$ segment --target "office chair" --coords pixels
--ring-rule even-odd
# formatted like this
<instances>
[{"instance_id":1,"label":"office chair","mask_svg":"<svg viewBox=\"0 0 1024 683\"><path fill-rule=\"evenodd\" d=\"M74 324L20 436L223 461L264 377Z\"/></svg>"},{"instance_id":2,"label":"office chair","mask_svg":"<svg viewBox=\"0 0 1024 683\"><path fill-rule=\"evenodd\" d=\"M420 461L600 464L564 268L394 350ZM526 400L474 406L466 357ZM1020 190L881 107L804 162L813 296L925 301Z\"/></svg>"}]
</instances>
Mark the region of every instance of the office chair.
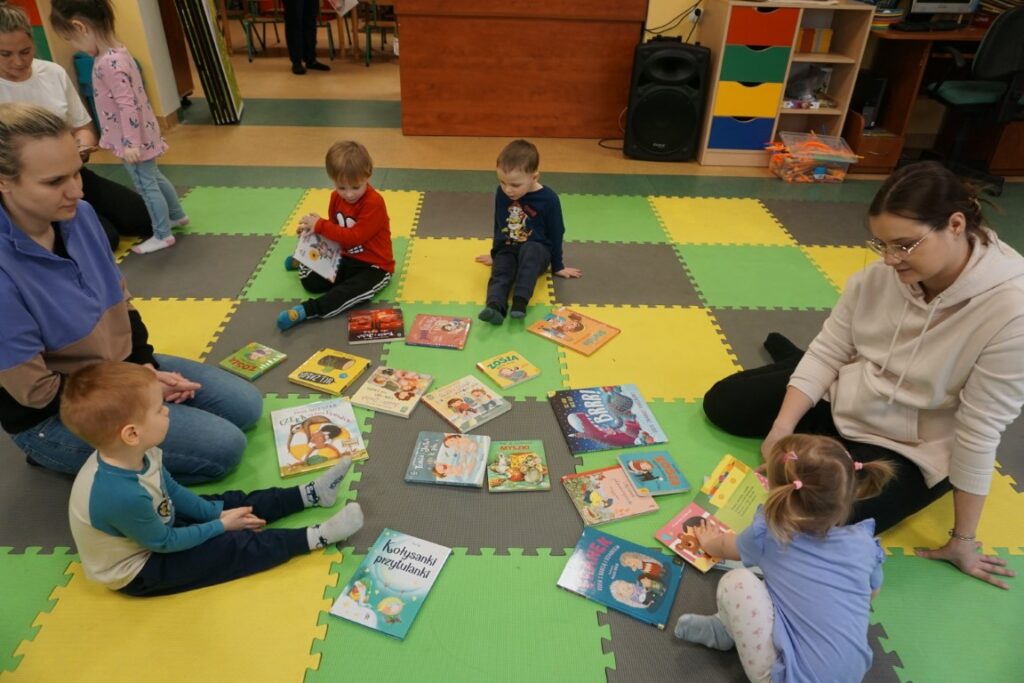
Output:
<instances>
[{"instance_id":1,"label":"office chair","mask_svg":"<svg viewBox=\"0 0 1024 683\"><path fill-rule=\"evenodd\" d=\"M964 124L958 127L953 145L944 161L953 171L970 176L987 185L986 191L997 196L1001 194L1004 178L968 167L961 160L964 146L971 132L985 126L1000 125L1017 120L1024 120L1024 7L1017 7L1000 14L986 32L971 64L969 80L949 80L950 72L940 81L927 85L928 95L966 118ZM966 70L966 60L955 47L945 46L936 49L952 54L954 62L953 69Z\"/></svg>"}]
</instances>

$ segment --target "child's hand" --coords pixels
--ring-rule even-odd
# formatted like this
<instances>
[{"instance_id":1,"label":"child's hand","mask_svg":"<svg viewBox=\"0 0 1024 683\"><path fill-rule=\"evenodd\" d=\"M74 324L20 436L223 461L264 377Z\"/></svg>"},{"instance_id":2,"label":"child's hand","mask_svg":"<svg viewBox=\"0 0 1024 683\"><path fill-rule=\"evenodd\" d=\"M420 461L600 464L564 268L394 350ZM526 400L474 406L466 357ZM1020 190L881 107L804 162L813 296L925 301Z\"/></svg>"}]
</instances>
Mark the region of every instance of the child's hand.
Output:
<instances>
[{"instance_id":1,"label":"child's hand","mask_svg":"<svg viewBox=\"0 0 1024 683\"><path fill-rule=\"evenodd\" d=\"M493 261L492 257L488 254L483 254L475 258L475 262L480 263L484 265L489 266L493 265Z\"/></svg>"},{"instance_id":2,"label":"child's hand","mask_svg":"<svg viewBox=\"0 0 1024 683\"><path fill-rule=\"evenodd\" d=\"M126 163L131 164L136 164L140 162L140 153L138 149L130 147L126 147L123 153L124 155L123 159Z\"/></svg>"},{"instance_id":3,"label":"child's hand","mask_svg":"<svg viewBox=\"0 0 1024 683\"><path fill-rule=\"evenodd\" d=\"M697 526L693 527L692 531L698 540L702 549L710 555L716 556L720 555L720 551L718 547L719 540L725 535L722 531L712 526L707 525L706 521Z\"/></svg>"},{"instance_id":4,"label":"child's hand","mask_svg":"<svg viewBox=\"0 0 1024 683\"><path fill-rule=\"evenodd\" d=\"M265 527L266 521L252 514L252 507L239 507L225 510L220 514L220 519L226 531L251 530L257 531L261 530Z\"/></svg>"},{"instance_id":5,"label":"child's hand","mask_svg":"<svg viewBox=\"0 0 1024 683\"><path fill-rule=\"evenodd\" d=\"M571 278L580 278L582 274L581 270L576 268L566 267L561 270L554 273L554 275L564 278L570 279Z\"/></svg>"},{"instance_id":6,"label":"child's hand","mask_svg":"<svg viewBox=\"0 0 1024 683\"><path fill-rule=\"evenodd\" d=\"M297 234L303 235L315 232L316 223L322 218L317 214L311 213L299 219L299 224L297 228Z\"/></svg>"}]
</instances>

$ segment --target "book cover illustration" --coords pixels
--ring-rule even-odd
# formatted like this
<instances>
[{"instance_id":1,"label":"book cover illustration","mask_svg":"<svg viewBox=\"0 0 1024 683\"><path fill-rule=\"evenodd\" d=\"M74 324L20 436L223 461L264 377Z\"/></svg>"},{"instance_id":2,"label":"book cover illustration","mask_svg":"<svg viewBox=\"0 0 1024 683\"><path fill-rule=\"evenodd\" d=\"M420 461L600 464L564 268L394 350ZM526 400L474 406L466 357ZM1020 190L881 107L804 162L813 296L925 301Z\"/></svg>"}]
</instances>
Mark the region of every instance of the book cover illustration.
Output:
<instances>
[{"instance_id":1,"label":"book cover illustration","mask_svg":"<svg viewBox=\"0 0 1024 683\"><path fill-rule=\"evenodd\" d=\"M405 338L403 313L399 307L388 307L386 308L376 308L352 310L348 315L348 340L350 344L379 343L401 340Z\"/></svg>"},{"instance_id":2,"label":"book cover illustration","mask_svg":"<svg viewBox=\"0 0 1024 683\"><path fill-rule=\"evenodd\" d=\"M342 252L340 245L322 235L311 232L300 234L293 258L297 261L325 279L331 282L335 281Z\"/></svg>"},{"instance_id":3,"label":"book cover illustration","mask_svg":"<svg viewBox=\"0 0 1024 683\"><path fill-rule=\"evenodd\" d=\"M462 486L482 488L486 469L487 457L491 440L489 436L483 436L454 433L420 432L411 457L405 478L406 482Z\"/></svg>"},{"instance_id":4,"label":"book cover illustration","mask_svg":"<svg viewBox=\"0 0 1024 683\"><path fill-rule=\"evenodd\" d=\"M335 395L339 395L367 369L371 363L368 359L325 347L316 352L288 376L289 381L318 391Z\"/></svg>"},{"instance_id":5,"label":"book cover illustration","mask_svg":"<svg viewBox=\"0 0 1024 683\"><path fill-rule=\"evenodd\" d=\"M540 374L540 370L517 352L509 351L484 360L477 363L477 367L496 384L499 388L506 389L534 378Z\"/></svg>"},{"instance_id":6,"label":"book cover illustration","mask_svg":"<svg viewBox=\"0 0 1024 683\"><path fill-rule=\"evenodd\" d=\"M473 376L467 376L426 394L423 400L444 419L461 432L466 432L510 410L512 405Z\"/></svg>"},{"instance_id":7,"label":"book cover illustration","mask_svg":"<svg viewBox=\"0 0 1024 683\"><path fill-rule=\"evenodd\" d=\"M549 394L549 399L572 454L665 443L668 439L635 385L629 384L578 389L558 390Z\"/></svg>"},{"instance_id":8,"label":"book cover illustration","mask_svg":"<svg viewBox=\"0 0 1024 683\"><path fill-rule=\"evenodd\" d=\"M368 454L350 401L338 398L272 411L270 415L281 477L287 477L330 467L347 455L354 461L366 459Z\"/></svg>"},{"instance_id":9,"label":"book cover illustration","mask_svg":"<svg viewBox=\"0 0 1024 683\"><path fill-rule=\"evenodd\" d=\"M221 368L246 379L252 381L263 375L267 371L280 363L287 358L286 354L264 345L253 341L222 360L219 364Z\"/></svg>"},{"instance_id":10,"label":"book cover illustration","mask_svg":"<svg viewBox=\"0 0 1024 683\"><path fill-rule=\"evenodd\" d=\"M491 443L488 459L487 473L488 491L495 492L545 491L552 488L543 443L539 440L523 440L521 441L495 441Z\"/></svg>"},{"instance_id":11,"label":"book cover illustration","mask_svg":"<svg viewBox=\"0 0 1024 683\"><path fill-rule=\"evenodd\" d=\"M544 318L530 325L527 330L588 356L597 351L620 333L619 329L583 315L567 307L562 306L555 309Z\"/></svg>"},{"instance_id":12,"label":"book cover illustration","mask_svg":"<svg viewBox=\"0 0 1024 683\"><path fill-rule=\"evenodd\" d=\"M583 532L557 582L558 586L661 629L665 628L681 578L684 567L657 553L627 540L587 527Z\"/></svg>"},{"instance_id":13,"label":"book cover illustration","mask_svg":"<svg viewBox=\"0 0 1024 683\"><path fill-rule=\"evenodd\" d=\"M352 395L351 400L355 405L404 418L408 418L434 379L431 375L381 366L375 369L357 391Z\"/></svg>"},{"instance_id":14,"label":"book cover illustration","mask_svg":"<svg viewBox=\"0 0 1024 683\"><path fill-rule=\"evenodd\" d=\"M389 529L385 527L331 608L331 614L399 639L405 638L451 552L450 548Z\"/></svg>"},{"instance_id":15,"label":"book cover illustration","mask_svg":"<svg viewBox=\"0 0 1024 683\"><path fill-rule=\"evenodd\" d=\"M407 335L406 340L407 345L447 348L459 350L463 349L467 340L471 324L471 318L424 314L418 314L414 320Z\"/></svg>"},{"instance_id":16,"label":"book cover illustration","mask_svg":"<svg viewBox=\"0 0 1024 683\"><path fill-rule=\"evenodd\" d=\"M656 496L689 491L691 486L675 464L669 453L665 451L652 451L650 452L618 455L618 460L636 491L641 495L649 495Z\"/></svg>"},{"instance_id":17,"label":"book cover illustration","mask_svg":"<svg viewBox=\"0 0 1024 683\"><path fill-rule=\"evenodd\" d=\"M561 481L587 527L642 514L658 511L659 507L652 496L642 496L636 493L622 469L618 465L610 467L562 476Z\"/></svg>"},{"instance_id":18,"label":"book cover illustration","mask_svg":"<svg viewBox=\"0 0 1024 683\"><path fill-rule=\"evenodd\" d=\"M730 528L718 520L709 512L696 503L691 503L656 532L655 537L671 550L702 572L706 572L717 564L721 559L710 555L703 550L693 529L706 526L728 533Z\"/></svg>"}]
</instances>

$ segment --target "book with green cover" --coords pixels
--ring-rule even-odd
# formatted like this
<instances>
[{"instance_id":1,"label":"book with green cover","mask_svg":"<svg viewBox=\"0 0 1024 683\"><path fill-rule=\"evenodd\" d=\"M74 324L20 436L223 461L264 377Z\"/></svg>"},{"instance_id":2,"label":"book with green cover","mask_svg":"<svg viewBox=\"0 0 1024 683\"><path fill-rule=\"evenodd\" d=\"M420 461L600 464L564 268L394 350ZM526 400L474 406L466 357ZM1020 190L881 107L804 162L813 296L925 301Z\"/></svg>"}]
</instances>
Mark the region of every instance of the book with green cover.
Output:
<instances>
[{"instance_id":1,"label":"book with green cover","mask_svg":"<svg viewBox=\"0 0 1024 683\"><path fill-rule=\"evenodd\" d=\"M251 342L222 360L219 364L221 368L246 379L252 381L263 375L267 371L280 363L287 358L286 354L264 345L256 342Z\"/></svg>"},{"instance_id":2,"label":"book with green cover","mask_svg":"<svg viewBox=\"0 0 1024 683\"><path fill-rule=\"evenodd\" d=\"M492 441L488 458L487 475L488 491L495 492L547 491L552 488L543 443L539 440L520 440L518 441Z\"/></svg>"}]
</instances>

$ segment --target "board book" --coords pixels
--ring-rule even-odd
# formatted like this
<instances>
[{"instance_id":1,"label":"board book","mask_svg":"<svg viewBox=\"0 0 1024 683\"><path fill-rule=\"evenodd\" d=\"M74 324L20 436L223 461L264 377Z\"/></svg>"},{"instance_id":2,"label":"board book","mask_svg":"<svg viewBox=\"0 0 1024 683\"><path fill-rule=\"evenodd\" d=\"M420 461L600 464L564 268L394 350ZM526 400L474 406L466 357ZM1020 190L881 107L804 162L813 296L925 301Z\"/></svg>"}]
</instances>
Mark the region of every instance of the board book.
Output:
<instances>
[{"instance_id":1,"label":"board book","mask_svg":"<svg viewBox=\"0 0 1024 683\"><path fill-rule=\"evenodd\" d=\"M256 342L252 342L220 361L220 367L247 380L252 381L263 375L268 370L274 367L287 358L286 354L264 345Z\"/></svg>"},{"instance_id":2,"label":"board book","mask_svg":"<svg viewBox=\"0 0 1024 683\"><path fill-rule=\"evenodd\" d=\"M527 329L532 332L587 356L597 351L619 334L619 329L583 315L567 307L562 306L554 309L544 318L530 325Z\"/></svg>"},{"instance_id":3,"label":"board book","mask_svg":"<svg viewBox=\"0 0 1024 683\"><path fill-rule=\"evenodd\" d=\"M488 453L491 440L489 436L484 436L455 433L419 432L404 480L411 483L423 483L482 488L484 479Z\"/></svg>"},{"instance_id":4,"label":"board book","mask_svg":"<svg viewBox=\"0 0 1024 683\"><path fill-rule=\"evenodd\" d=\"M657 496L689 491L691 486L678 468L669 453L665 451L653 451L640 453L622 454L618 456L618 460L634 488L639 494Z\"/></svg>"},{"instance_id":5,"label":"board book","mask_svg":"<svg viewBox=\"0 0 1024 683\"><path fill-rule=\"evenodd\" d=\"M509 351L476 363L478 368L501 389L506 389L534 378L540 374L540 370L517 352Z\"/></svg>"},{"instance_id":6,"label":"board book","mask_svg":"<svg viewBox=\"0 0 1024 683\"><path fill-rule=\"evenodd\" d=\"M668 439L635 385L627 384L576 389L560 390L549 393L549 399L560 427L573 454L665 443Z\"/></svg>"},{"instance_id":7,"label":"board book","mask_svg":"<svg viewBox=\"0 0 1024 683\"><path fill-rule=\"evenodd\" d=\"M487 472L488 491L495 492L547 491L552 488L543 443L539 440L521 440L519 441L495 441L491 443L488 459Z\"/></svg>"},{"instance_id":8,"label":"board book","mask_svg":"<svg viewBox=\"0 0 1024 683\"><path fill-rule=\"evenodd\" d=\"M566 475L561 478L562 483L583 520L585 525L592 526L630 517L657 511L659 507L653 497L638 495L620 466L615 466Z\"/></svg>"},{"instance_id":9,"label":"board book","mask_svg":"<svg viewBox=\"0 0 1024 683\"><path fill-rule=\"evenodd\" d=\"M446 561L452 552L450 548L389 529L385 527L330 609L331 614L399 639L404 639L421 609Z\"/></svg>"},{"instance_id":10,"label":"board book","mask_svg":"<svg viewBox=\"0 0 1024 683\"><path fill-rule=\"evenodd\" d=\"M375 369L350 399L354 404L368 409L401 417L408 418L427 390L433 379L431 375L381 366Z\"/></svg>"},{"instance_id":11,"label":"board book","mask_svg":"<svg viewBox=\"0 0 1024 683\"><path fill-rule=\"evenodd\" d=\"M349 386L372 364L368 359L325 347L316 352L288 376L289 381L328 394L339 395Z\"/></svg>"},{"instance_id":12,"label":"board book","mask_svg":"<svg viewBox=\"0 0 1024 683\"><path fill-rule=\"evenodd\" d=\"M511 409L511 404L473 376L467 376L424 395L423 401L460 432L465 432L497 417Z\"/></svg>"},{"instance_id":13,"label":"board book","mask_svg":"<svg viewBox=\"0 0 1024 683\"><path fill-rule=\"evenodd\" d=\"M464 348L472 322L470 318L425 314L418 314L412 324L406 338L407 345L447 348L459 350Z\"/></svg>"},{"instance_id":14,"label":"board book","mask_svg":"<svg viewBox=\"0 0 1024 683\"><path fill-rule=\"evenodd\" d=\"M683 566L656 552L634 543L592 528L586 527L557 582L558 586L641 621L664 630L681 581Z\"/></svg>"},{"instance_id":15,"label":"board book","mask_svg":"<svg viewBox=\"0 0 1024 683\"><path fill-rule=\"evenodd\" d=\"M348 340L350 344L380 343L405 339L403 314L400 308L396 307L351 310L348 315Z\"/></svg>"},{"instance_id":16,"label":"board book","mask_svg":"<svg viewBox=\"0 0 1024 683\"><path fill-rule=\"evenodd\" d=\"M346 456L355 461L366 459L368 455L351 403L345 399L338 398L272 411L270 415L281 477L287 477L330 467Z\"/></svg>"},{"instance_id":17,"label":"board book","mask_svg":"<svg viewBox=\"0 0 1024 683\"><path fill-rule=\"evenodd\" d=\"M297 261L325 279L331 282L335 281L342 253L341 246L336 242L314 232L307 232L300 235L292 257Z\"/></svg>"}]
</instances>

